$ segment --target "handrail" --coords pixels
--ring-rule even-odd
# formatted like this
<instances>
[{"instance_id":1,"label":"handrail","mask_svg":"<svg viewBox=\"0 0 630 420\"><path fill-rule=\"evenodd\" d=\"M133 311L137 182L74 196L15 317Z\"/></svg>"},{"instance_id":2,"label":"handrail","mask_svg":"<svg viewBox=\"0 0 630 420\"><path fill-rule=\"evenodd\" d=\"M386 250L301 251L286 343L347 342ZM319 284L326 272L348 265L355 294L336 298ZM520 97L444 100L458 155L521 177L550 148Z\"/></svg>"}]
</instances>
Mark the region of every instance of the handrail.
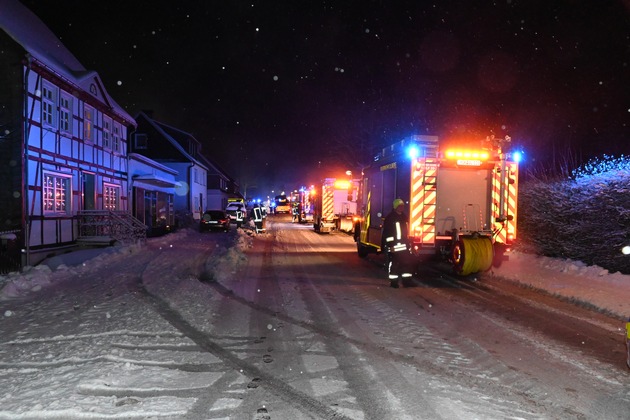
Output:
<instances>
[{"instance_id":1,"label":"handrail","mask_svg":"<svg viewBox=\"0 0 630 420\"><path fill-rule=\"evenodd\" d=\"M82 210L77 212L78 223L79 227L79 239L87 237L94 238L106 238L125 243L130 242L145 241L147 228L144 224L129 213L125 211L97 210Z\"/></svg>"}]
</instances>

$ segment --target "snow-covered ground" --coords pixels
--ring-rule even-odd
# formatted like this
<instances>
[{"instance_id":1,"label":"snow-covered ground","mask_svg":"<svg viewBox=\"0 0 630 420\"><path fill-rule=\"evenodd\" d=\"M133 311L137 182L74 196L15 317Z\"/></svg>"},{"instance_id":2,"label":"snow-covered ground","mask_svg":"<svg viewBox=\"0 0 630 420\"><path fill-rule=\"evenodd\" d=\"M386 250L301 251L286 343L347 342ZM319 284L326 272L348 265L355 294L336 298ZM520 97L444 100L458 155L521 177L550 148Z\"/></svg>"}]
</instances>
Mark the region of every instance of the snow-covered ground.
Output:
<instances>
[{"instance_id":1,"label":"snow-covered ground","mask_svg":"<svg viewBox=\"0 0 630 420\"><path fill-rule=\"evenodd\" d=\"M502 277L538 289L544 290L555 295L589 305L596 309L624 319L630 316L630 276L619 273L609 273L606 269L596 266L588 266L582 262L544 257L516 252L512 252L509 260L498 267L493 267L488 274ZM0 301L6 301L18 296L40 292L52 283L77 274L86 266L96 269L113 256L134 253L134 247L93 249L70 253L51 258L39 266L28 268L21 273L12 273L6 276L0 276ZM169 242L176 242L178 237L187 233L179 232L165 237L148 239L149 241L165 247L169 246ZM250 239L244 230L239 230L240 239L233 251L243 255ZM213 270L219 270L221 265L217 262ZM4 317L12 315L4 313Z\"/></svg>"},{"instance_id":2,"label":"snow-covered ground","mask_svg":"<svg viewBox=\"0 0 630 420\"><path fill-rule=\"evenodd\" d=\"M95 418L178 418L194 409L196 391L218 380L220 374L211 368L200 369L220 362L211 353L194 351L196 346L162 318L156 317L150 305L138 305L137 283L129 274L144 279L144 287L168 295L169 290L177 290L176 306L188 304L200 311L209 310L199 302L212 300L199 282L190 280L200 268L218 282L228 282L239 264L244 262L254 234L251 230L240 230L228 234L200 235L195 231L183 230L164 237L149 239L146 245L82 251L50 259L45 264L0 278L0 413L0 419ZM580 263L516 253L500 267L493 269L491 275L500 276L598 309L619 318L620 339L623 339L623 319L630 314L630 276L586 266ZM214 241L214 251L191 259L190 247L196 245L207 247L207 241ZM218 399L209 412L224 413L234 401ZM143 397L116 398L122 389ZM174 397L180 390L191 398ZM75 288L72 293L59 292L61 284L64 290ZM198 369L194 376L181 372ZM103 397L111 399L110 404L103 405Z\"/></svg>"},{"instance_id":3,"label":"snow-covered ground","mask_svg":"<svg viewBox=\"0 0 630 420\"><path fill-rule=\"evenodd\" d=\"M515 252L510 256L510 260L498 268L493 268L492 271L495 275L546 291L554 295L583 304L625 320L630 314L630 276L619 273L609 273L606 269L596 266L588 266L581 262L543 257Z\"/></svg>"},{"instance_id":4,"label":"snow-covered ground","mask_svg":"<svg viewBox=\"0 0 630 420\"><path fill-rule=\"evenodd\" d=\"M139 305L134 276L142 278L145 289L179 287L178 294L192 306L200 305L195 300L204 298L199 291L200 282L193 278L196 272L209 272L217 282L230 276L252 240L245 232L199 234L192 230L183 230L160 238L149 238L146 245L78 251L53 258L40 265L0 278L0 419L163 418L183 418L195 402L195 393L216 381L219 374L203 367L219 363L210 353L193 350L197 346L154 312L150 305ZM203 371L194 375L183 374L186 369L199 367ZM144 396L119 399L114 396L125 392L129 395ZM196 257L191 251L196 245L205 252ZM178 393L192 395L188 398L177 397ZM110 404L103 404L103 397L109 397Z\"/></svg>"}]
</instances>

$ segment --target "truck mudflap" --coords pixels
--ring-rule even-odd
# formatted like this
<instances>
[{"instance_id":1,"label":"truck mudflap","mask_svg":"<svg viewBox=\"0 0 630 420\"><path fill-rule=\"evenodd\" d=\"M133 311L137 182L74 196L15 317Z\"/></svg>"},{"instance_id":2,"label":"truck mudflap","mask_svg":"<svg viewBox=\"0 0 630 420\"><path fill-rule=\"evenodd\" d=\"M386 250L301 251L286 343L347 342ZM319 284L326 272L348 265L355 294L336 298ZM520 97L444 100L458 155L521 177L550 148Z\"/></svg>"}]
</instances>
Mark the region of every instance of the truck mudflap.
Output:
<instances>
[{"instance_id":1,"label":"truck mudflap","mask_svg":"<svg viewBox=\"0 0 630 420\"><path fill-rule=\"evenodd\" d=\"M451 255L455 272L459 275L465 276L479 272L483 272L489 270L493 263L494 255L493 244L490 237L482 236L460 236L458 240L454 244Z\"/></svg>"},{"instance_id":2,"label":"truck mudflap","mask_svg":"<svg viewBox=\"0 0 630 420\"><path fill-rule=\"evenodd\" d=\"M493 266L497 268L501 266L505 261L509 261L512 248L512 246L507 244L498 242L494 242L494 251Z\"/></svg>"}]
</instances>

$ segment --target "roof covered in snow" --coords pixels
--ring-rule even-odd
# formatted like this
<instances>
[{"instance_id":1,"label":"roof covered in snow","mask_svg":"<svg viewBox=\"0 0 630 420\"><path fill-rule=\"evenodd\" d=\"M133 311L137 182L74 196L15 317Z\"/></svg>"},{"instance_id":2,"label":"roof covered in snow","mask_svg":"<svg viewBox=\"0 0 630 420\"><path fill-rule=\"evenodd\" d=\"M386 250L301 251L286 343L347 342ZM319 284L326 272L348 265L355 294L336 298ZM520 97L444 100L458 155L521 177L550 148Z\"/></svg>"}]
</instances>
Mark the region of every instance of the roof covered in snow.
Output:
<instances>
[{"instance_id":1,"label":"roof covered in snow","mask_svg":"<svg viewBox=\"0 0 630 420\"><path fill-rule=\"evenodd\" d=\"M93 70L87 70L72 53L68 50L54 33L32 12L17 0L0 0L0 28L3 30L31 56L57 74L66 79L110 108L123 119L135 125L135 121L123 108L119 106L107 92L97 72ZM96 90L90 89L91 85L97 86Z\"/></svg>"}]
</instances>

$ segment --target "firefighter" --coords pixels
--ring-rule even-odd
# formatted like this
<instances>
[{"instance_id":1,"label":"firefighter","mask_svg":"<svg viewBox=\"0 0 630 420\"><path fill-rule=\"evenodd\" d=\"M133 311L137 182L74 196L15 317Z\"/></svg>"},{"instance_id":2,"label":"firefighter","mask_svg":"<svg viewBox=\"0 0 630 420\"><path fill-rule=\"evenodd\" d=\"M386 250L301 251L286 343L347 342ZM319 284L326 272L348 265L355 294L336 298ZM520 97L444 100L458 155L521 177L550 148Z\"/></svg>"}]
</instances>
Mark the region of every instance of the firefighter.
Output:
<instances>
[{"instance_id":1,"label":"firefighter","mask_svg":"<svg viewBox=\"0 0 630 420\"><path fill-rule=\"evenodd\" d=\"M258 204L252 208L251 214L252 218L253 216L256 233L266 232L265 231L265 217L263 212L263 208Z\"/></svg>"},{"instance_id":2,"label":"firefighter","mask_svg":"<svg viewBox=\"0 0 630 420\"><path fill-rule=\"evenodd\" d=\"M404 210L404 201L398 198L393 201L393 209L386 217L383 222L382 243L382 247L387 253L387 259L388 277L390 281L390 286L394 288L399 288L399 278L407 278L412 276L409 266L408 231L408 220Z\"/></svg>"},{"instance_id":3,"label":"firefighter","mask_svg":"<svg viewBox=\"0 0 630 420\"><path fill-rule=\"evenodd\" d=\"M292 208L292 222L299 222L299 210L298 203L293 203Z\"/></svg>"},{"instance_id":4,"label":"firefighter","mask_svg":"<svg viewBox=\"0 0 630 420\"><path fill-rule=\"evenodd\" d=\"M240 228L244 220L244 212L237 210L236 213L236 222L237 228Z\"/></svg>"}]
</instances>

